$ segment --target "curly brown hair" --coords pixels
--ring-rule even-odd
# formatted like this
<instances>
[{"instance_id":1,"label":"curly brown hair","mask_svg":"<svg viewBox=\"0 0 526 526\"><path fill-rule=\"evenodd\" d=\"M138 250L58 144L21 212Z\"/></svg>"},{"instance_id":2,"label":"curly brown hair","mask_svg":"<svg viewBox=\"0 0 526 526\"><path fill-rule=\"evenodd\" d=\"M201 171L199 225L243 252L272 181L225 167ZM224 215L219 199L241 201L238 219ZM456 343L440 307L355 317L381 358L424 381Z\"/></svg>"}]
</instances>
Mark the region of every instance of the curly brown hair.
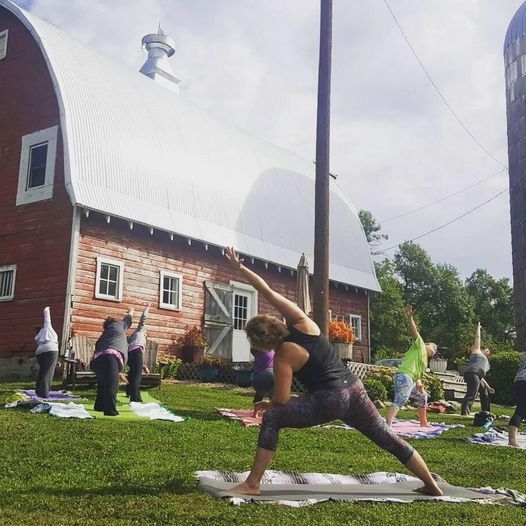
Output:
<instances>
[{"instance_id":1,"label":"curly brown hair","mask_svg":"<svg viewBox=\"0 0 526 526\"><path fill-rule=\"evenodd\" d=\"M264 314L262 315L257 315L248 320L245 326L245 331L252 347L259 350L268 350L272 349L277 350L285 338L289 333L285 323L273 316Z\"/></svg>"}]
</instances>

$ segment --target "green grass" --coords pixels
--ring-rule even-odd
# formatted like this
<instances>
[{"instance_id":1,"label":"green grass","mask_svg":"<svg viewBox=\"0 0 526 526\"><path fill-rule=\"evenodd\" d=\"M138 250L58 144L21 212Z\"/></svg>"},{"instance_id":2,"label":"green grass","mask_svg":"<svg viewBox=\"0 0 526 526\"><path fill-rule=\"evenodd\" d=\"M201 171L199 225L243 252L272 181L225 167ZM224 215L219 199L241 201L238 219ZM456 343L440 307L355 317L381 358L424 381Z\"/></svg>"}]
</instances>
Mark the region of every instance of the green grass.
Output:
<instances>
[{"instance_id":1,"label":"green grass","mask_svg":"<svg viewBox=\"0 0 526 526\"><path fill-rule=\"evenodd\" d=\"M63 420L11 410L0 409L0 522L1 526L78 525L245 525L392 525L464 525L505 526L526 524L525 508L485 506L472 504L418 503L404 505L327 503L299 509L268 505L251 505L236 507L197 492L194 471L202 469L247 470L251 463L258 431L215 414L214 407L250 407L250 391L183 383L165 384L162 390L151 393L179 415L191 417L183 423L93 420L89 421ZM426 441L412 441L432 469L451 483L475 487L489 485L510 487L526 493L525 451L468 444L461 438L475 431L468 421L459 417L439 415L441 421L466 424L466 429L450 431L438 438ZM382 471L406 471L400 464L357 432L331 429L283 430L273 469L342 473ZM0 383L0 401L24 384ZM415 413L407 410L402 417L415 417ZM497 408L497 412L510 414L510 409ZM95 393L86 391L84 395L92 399Z\"/></svg>"}]
</instances>

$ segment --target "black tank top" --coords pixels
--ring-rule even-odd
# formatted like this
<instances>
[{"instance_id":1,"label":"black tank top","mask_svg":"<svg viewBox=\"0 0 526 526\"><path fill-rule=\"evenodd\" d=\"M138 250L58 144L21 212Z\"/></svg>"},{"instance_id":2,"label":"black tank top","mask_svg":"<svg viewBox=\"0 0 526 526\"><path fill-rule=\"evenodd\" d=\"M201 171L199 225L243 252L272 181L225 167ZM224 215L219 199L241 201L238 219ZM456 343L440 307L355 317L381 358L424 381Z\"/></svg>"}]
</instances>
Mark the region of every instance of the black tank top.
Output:
<instances>
[{"instance_id":1,"label":"black tank top","mask_svg":"<svg viewBox=\"0 0 526 526\"><path fill-rule=\"evenodd\" d=\"M303 367L294 374L302 383L309 392L324 390L333 390L346 388L358 380L358 377L348 370L341 359L333 349L326 337L322 334L317 336L313 335L308 335L289 325L288 329L290 333L284 340L286 342L291 342L300 346L306 350L309 355L309 359Z\"/></svg>"}]
</instances>

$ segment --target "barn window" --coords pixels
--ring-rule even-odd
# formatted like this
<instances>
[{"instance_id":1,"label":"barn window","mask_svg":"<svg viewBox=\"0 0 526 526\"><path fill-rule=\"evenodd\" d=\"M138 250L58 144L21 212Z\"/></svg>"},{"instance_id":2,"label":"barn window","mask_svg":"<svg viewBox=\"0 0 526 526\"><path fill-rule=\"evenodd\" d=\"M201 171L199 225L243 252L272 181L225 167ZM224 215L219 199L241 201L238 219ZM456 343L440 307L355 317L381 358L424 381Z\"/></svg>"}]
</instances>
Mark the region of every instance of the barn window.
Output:
<instances>
[{"instance_id":1,"label":"barn window","mask_svg":"<svg viewBox=\"0 0 526 526\"><path fill-rule=\"evenodd\" d=\"M97 259L97 270L96 279L95 298L104 299L114 301L121 301L122 299L124 264L121 262L99 257Z\"/></svg>"},{"instance_id":2,"label":"barn window","mask_svg":"<svg viewBox=\"0 0 526 526\"><path fill-rule=\"evenodd\" d=\"M161 270L160 275L160 290L159 307L161 308L173 310L181 310L182 282L182 275Z\"/></svg>"},{"instance_id":3,"label":"barn window","mask_svg":"<svg viewBox=\"0 0 526 526\"><path fill-rule=\"evenodd\" d=\"M16 265L12 265L8 266L0 266L0 301L8 301L13 300L14 296L15 281L16 273Z\"/></svg>"},{"instance_id":4,"label":"barn window","mask_svg":"<svg viewBox=\"0 0 526 526\"><path fill-rule=\"evenodd\" d=\"M52 198L53 194L53 186L55 167L56 148L57 140L57 125L50 128L26 135L22 139L22 147L19 171L19 180L17 198L17 205L21 205Z\"/></svg>"},{"instance_id":5,"label":"barn window","mask_svg":"<svg viewBox=\"0 0 526 526\"><path fill-rule=\"evenodd\" d=\"M0 60L4 59L7 55L8 30L5 30L0 32Z\"/></svg>"},{"instance_id":6,"label":"barn window","mask_svg":"<svg viewBox=\"0 0 526 526\"><path fill-rule=\"evenodd\" d=\"M234 329L240 330L244 330L248 317L249 298L247 294L234 293L234 304L233 321Z\"/></svg>"},{"instance_id":7,"label":"barn window","mask_svg":"<svg viewBox=\"0 0 526 526\"><path fill-rule=\"evenodd\" d=\"M361 321L362 319L360 315L355 315L351 314L349 317L349 322L351 326L353 329L355 337L355 341L361 341L362 337L361 326Z\"/></svg>"}]
</instances>

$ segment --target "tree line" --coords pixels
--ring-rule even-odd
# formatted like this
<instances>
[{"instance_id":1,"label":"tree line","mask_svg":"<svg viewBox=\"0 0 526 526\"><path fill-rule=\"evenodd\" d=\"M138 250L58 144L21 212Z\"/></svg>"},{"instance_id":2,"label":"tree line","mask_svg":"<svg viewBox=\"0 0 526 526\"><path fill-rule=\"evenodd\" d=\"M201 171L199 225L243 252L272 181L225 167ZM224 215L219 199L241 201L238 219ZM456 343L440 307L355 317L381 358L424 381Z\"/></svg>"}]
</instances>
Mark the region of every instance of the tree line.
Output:
<instances>
[{"instance_id":1,"label":"tree line","mask_svg":"<svg viewBox=\"0 0 526 526\"><path fill-rule=\"evenodd\" d=\"M494 352L514 350L515 340L513 291L508 278L495 279L486 269L478 268L465 280L461 278L457 269L451 265L443 263L434 263L427 252L416 243L403 243L391 259L385 258L375 263L376 274L383 292L371 301L371 346L374 359L396 356L406 351L410 341L405 319L405 305L412 304L417 312L416 320L423 338L437 343L441 354L451 362L460 362L474 339L476 323L480 321L483 328L483 345L488 346ZM379 256L378 243L387 238L370 212L361 210L359 214L372 254Z\"/></svg>"}]
</instances>

